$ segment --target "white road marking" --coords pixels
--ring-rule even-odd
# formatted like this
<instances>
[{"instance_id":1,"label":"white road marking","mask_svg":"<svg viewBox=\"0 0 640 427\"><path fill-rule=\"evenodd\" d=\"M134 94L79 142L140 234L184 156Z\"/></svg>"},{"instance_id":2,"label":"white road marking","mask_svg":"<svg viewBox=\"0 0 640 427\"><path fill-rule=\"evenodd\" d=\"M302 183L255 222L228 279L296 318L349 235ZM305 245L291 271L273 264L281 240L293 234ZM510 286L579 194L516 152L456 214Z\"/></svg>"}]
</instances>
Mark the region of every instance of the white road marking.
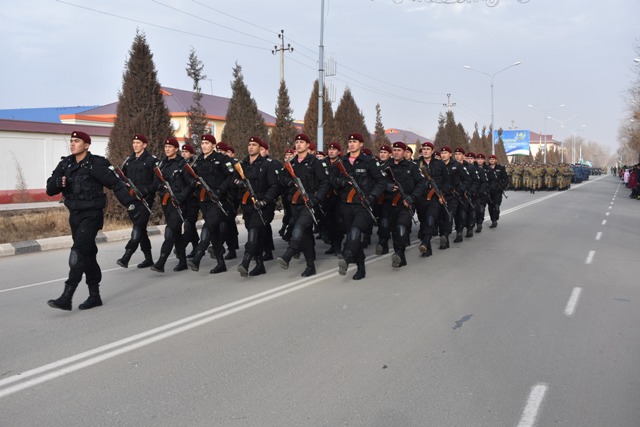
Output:
<instances>
[{"instance_id":1,"label":"white road marking","mask_svg":"<svg viewBox=\"0 0 640 427\"><path fill-rule=\"evenodd\" d=\"M610 214L610 212L606 212L605 216L609 216Z\"/></svg>"},{"instance_id":2,"label":"white road marking","mask_svg":"<svg viewBox=\"0 0 640 427\"><path fill-rule=\"evenodd\" d=\"M568 302L565 308L564 313L566 316L570 316L574 314L578 301L582 291L582 288L578 287L575 287L572 292Z\"/></svg>"},{"instance_id":3,"label":"white road marking","mask_svg":"<svg viewBox=\"0 0 640 427\"><path fill-rule=\"evenodd\" d=\"M535 426L540 409L548 389L546 384L541 383L534 386L531 391L517 427L531 427Z\"/></svg>"},{"instance_id":4,"label":"white road marking","mask_svg":"<svg viewBox=\"0 0 640 427\"><path fill-rule=\"evenodd\" d=\"M589 251L587 258L585 262L585 264L591 264L593 260L595 253L595 251Z\"/></svg>"},{"instance_id":5,"label":"white road marking","mask_svg":"<svg viewBox=\"0 0 640 427\"><path fill-rule=\"evenodd\" d=\"M606 225L607 221L608 220L603 220L601 225Z\"/></svg>"},{"instance_id":6,"label":"white road marking","mask_svg":"<svg viewBox=\"0 0 640 427\"><path fill-rule=\"evenodd\" d=\"M612 209L612 206L609 206L608 209Z\"/></svg>"},{"instance_id":7,"label":"white road marking","mask_svg":"<svg viewBox=\"0 0 640 427\"><path fill-rule=\"evenodd\" d=\"M602 232L598 232L596 235L595 240L599 241L600 240L602 236Z\"/></svg>"}]
</instances>

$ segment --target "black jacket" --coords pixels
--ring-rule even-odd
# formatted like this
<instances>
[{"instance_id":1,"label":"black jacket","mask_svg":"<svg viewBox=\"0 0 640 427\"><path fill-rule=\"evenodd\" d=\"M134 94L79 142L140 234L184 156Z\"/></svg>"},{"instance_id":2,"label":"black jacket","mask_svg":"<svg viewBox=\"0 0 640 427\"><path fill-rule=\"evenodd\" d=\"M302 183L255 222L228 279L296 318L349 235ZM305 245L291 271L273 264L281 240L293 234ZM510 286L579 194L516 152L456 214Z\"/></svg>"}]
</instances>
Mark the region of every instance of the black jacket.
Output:
<instances>
[{"instance_id":1,"label":"black jacket","mask_svg":"<svg viewBox=\"0 0 640 427\"><path fill-rule=\"evenodd\" d=\"M159 160L145 149L144 152L138 157L136 157L134 152L123 162L121 168L123 172L136 186L148 203L152 202L155 195L156 188L154 184L154 174L153 169Z\"/></svg>"},{"instance_id":2,"label":"black jacket","mask_svg":"<svg viewBox=\"0 0 640 427\"><path fill-rule=\"evenodd\" d=\"M347 172L356 182L366 196L371 196L372 199L376 200L385 189L385 178L382 174L377 161L371 156L368 156L361 153L355 160L352 166L349 160L349 154L341 157L340 160L344 166ZM353 197L350 194L352 187L347 183L346 179L340 172L330 174L330 182L338 193L341 201L345 203L360 203L357 197Z\"/></svg>"}]
</instances>

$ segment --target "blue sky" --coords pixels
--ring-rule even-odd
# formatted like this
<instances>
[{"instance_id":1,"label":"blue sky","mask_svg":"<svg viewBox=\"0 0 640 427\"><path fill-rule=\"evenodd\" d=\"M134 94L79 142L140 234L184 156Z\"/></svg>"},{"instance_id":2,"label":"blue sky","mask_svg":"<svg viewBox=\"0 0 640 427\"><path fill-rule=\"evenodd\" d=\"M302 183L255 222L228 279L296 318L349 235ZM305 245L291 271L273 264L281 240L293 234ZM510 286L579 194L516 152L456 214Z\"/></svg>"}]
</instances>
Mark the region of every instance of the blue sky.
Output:
<instances>
[{"instance_id":1,"label":"blue sky","mask_svg":"<svg viewBox=\"0 0 640 427\"><path fill-rule=\"evenodd\" d=\"M436 133L438 114L446 111L447 93L451 94L456 119L472 132L475 121L488 126L491 121L490 77L462 67L467 65L491 75L517 61L523 63L494 76L495 128L513 126L538 132L545 130L544 111L565 104L547 114L546 131L560 141L585 124L579 136L616 150L618 127L629 120L625 93L639 73L634 61L640 41L637 27L640 5L637 0L602 2L578 0L500 0L496 7L488 7L484 0L450 5L408 0L325 0L325 56L337 62L336 75L326 79L335 92L336 104L348 85L372 132L377 102L381 105L384 126L410 130L430 138ZM203 92L230 97L231 70L236 61L242 66L246 84L262 110L274 114L281 62L271 52L282 28L295 51L285 55L285 75L296 119L304 117L313 82L318 76L317 65L320 34L320 0L225 1L189 0L139 0L99 2L84 0L32 0L5 4L0 15L0 43L5 59L1 82L0 108L43 107L105 104L116 101L124 67L137 28L146 33L162 85L184 89L192 88L185 69L190 48L194 46L210 80L203 83Z\"/></svg>"}]
</instances>

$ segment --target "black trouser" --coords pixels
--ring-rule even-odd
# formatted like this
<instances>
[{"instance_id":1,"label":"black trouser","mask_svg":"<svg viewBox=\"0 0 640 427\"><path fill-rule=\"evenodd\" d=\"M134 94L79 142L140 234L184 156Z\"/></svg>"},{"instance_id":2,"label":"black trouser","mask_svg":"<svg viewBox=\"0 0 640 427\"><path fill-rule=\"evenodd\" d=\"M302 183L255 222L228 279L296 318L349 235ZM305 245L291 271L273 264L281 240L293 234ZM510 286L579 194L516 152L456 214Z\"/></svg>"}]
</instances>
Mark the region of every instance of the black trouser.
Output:
<instances>
[{"instance_id":1,"label":"black trouser","mask_svg":"<svg viewBox=\"0 0 640 427\"><path fill-rule=\"evenodd\" d=\"M371 217L367 210L360 203L343 203L340 208L343 218L343 224L347 232L347 239L345 243L345 252L354 256L356 261L364 261L365 256L362 246L362 237L372 226L373 222ZM349 263L354 261L348 258Z\"/></svg>"},{"instance_id":2,"label":"black trouser","mask_svg":"<svg viewBox=\"0 0 640 427\"><path fill-rule=\"evenodd\" d=\"M390 220L389 221L390 213L392 207L390 203L386 203L382 204L378 204L375 211L378 219L377 235L381 243L386 243L390 239L391 235Z\"/></svg>"},{"instance_id":3,"label":"black trouser","mask_svg":"<svg viewBox=\"0 0 640 427\"><path fill-rule=\"evenodd\" d=\"M199 242L199 238L196 226L196 222L198 221L198 217L200 206L199 201L194 197L190 196L182 206L183 214L185 220L184 223L184 232L185 248L190 242L195 250Z\"/></svg>"},{"instance_id":4,"label":"black trouser","mask_svg":"<svg viewBox=\"0 0 640 427\"><path fill-rule=\"evenodd\" d=\"M228 230L225 241L229 250L239 249L238 230L236 222L236 218L238 211L239 206L234 203L228 211L227 222L228 226Z\"/></svg>"},{"instance_id":5,"label":"black trouser","mask_svg":"<svg viewBox=\"0 0 640 427\"><path fill-rule=\"evenodd\" d=\"M487 204L487 197L483 194L481 194L476 197L474 201L475 207L475 224L482 224L484 220L485 213L485 209Z\"/></svg>"},{"instance_id":6,"label":"black trouser","mask_svg":"<svg viewBox=\"0 0 640 427\"><path fill-rule=\"evenodd\" d=\"M69 262L70 271L66 284L74 286L78 285L82 279L82 275L85 274L87 286L96 285L100 283L102 276L100 267L97 262L97 257L98 249L95 240L98 232L103 226L103 209L96 209L94 210L70 210L69 224L71 228L73 243L70 253Z\"/></svg>"},{"instance_id":7,"label":"black trouser","mask_svg":"<svg viewBox=\"0 0 640 427\"><path fill-rule=\"evenodd\" d=\"M256 237L256 239L249 239L245 245L245 252L253 256L259 255L262 256L264 249L264 241L267 230L266 225L271 223L274 217L275 205L271 204L268 205L261 210L262 216L264 220L264 225L258 212L252 204L246 204L242 205L243 219L245 224L245 228L249 231L253 229Z\"/></svg>"},{"instance_id":8,"label":"black trouser","mask_svg":"<svg viewBox=\"0 0 640 427\"><path fill-rule=\"evenodd\" d=\"M445 199L447 203L447 207L451 215L443 208L441 209L438 221L439 227L439 236L447 236L451 234L453 229L453 222L459 208L459 200L452 195L450 196L446 196Z\"/></svg>"},{"instance_id":9,"label":"black trouser","mask_svg":"<svg viewBox=\"0 0 640 427\"><path fill-rule=\"evenodd\" d=\"M161 247L161 256L168 256L175 245L177 258L181 259L185 258L185 250L187 243L183 238L182 229L183 223L176 208L170 203L162 207L166 223L164 241Z\"/></svg>"},{"instance_id":10,"label":"black trouser","mask_svg":"<svg viewBox=\"0 0 640 427\"><path fill-rule=\"evenodd\" d=\"M491 202L489 204L489 212L492 223L494 221L498 221L500 214L500 208L502 201L502 190L491 190L490 193Z\"/></svg>"},{"instance_id":11,"label":"black trouser","mask_svg":"<svg viewBox=\"0 0 640 427\"><path fill-rule=\"evenodd\" d=\"M196 250L204 253L211 243L214 249L214 254L221 257L224 253L223 241L224 243L228 229L228 217L222 211L217 204L210 202L204 202L199 206L203 213L204 222L200 236L200 240L197 246ZM231 209L230 205L225 204L223 207L228 213Z\"/></svg>"},{"instance_id":12,"label":"black trouser","mask_svg":"<svg viewBox=\"0 0 640 427\"><path fill-rule=\"evenodd\" d=\"M409 244L409 232L412 222L412 212L404 206L400 204L396 206L392 206L389 212L389 225L392 232L393 244L394 250L402 252Z\"/></svg>"},{"instance_id":13,"label":"black trouser","mask_svg":"<svg viewBox=\"0 0 640 427\"><path fill-rule=\"evenodd\" d=\"M419 222L420 222L420 230L419 235L423 241L428 241L435 235L437 235L437 230L436 225L440 215L441 206L438 199L434 196L431 200L427 200L424 198L419 199L416 204L416 208Z\"/></svg>"},{"instance_id":14,"label":"black trouser","mask_svg":"<svg viewBox=\"0 0 640 427\"><path fill-rule=\"evenodd\" d=\"M147 228L151 213L145 208L140 211L138 218L132 221L132 232L131 237L125 247L125 250L129 250L135 252L139 245L143 252L151 252L151 244L148 235ZM151 209L152 202L147 201Z\"/></svg>"},{"instance_id":15,"label":"black trouser","mask_svg":"<svg viewBox=\"0 0 640 427\"><path fill-rule=\"evenodd\" d=\"M323 234L327 234L332 245L339 246L343 237L342 218L338 211L338 207L340 203L338 198L332 197L333 198L328 198L323 201L322 205L325 215L322 223L325 228Z\"/></svg>"},{"instance_id":16,"label":"black trouser","mask_svg":"<svg viewBox=\"0 0 640 427\"><path fill-rule=\"evenodd\" d=\"M310 212L305 205L290 204L292 214L290 220L289 225L292 229L291 233L291 237L289 241L289 248L296 252L302 252L308 262L315 261L315 240L313 232L314 223Z\"/></svg>"}]
</instances>

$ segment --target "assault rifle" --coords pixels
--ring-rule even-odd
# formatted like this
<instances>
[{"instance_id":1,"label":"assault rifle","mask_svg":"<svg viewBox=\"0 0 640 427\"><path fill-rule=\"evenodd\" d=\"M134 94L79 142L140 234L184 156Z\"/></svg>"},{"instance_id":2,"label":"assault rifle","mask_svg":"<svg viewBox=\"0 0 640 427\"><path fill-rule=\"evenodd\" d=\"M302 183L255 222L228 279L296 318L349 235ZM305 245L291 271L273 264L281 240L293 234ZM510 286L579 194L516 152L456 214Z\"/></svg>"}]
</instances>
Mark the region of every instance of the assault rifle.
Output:
<instances>
[{"instance_id":1,"label":"assault rifle","mask_svg":"<svg viewBox=\"0 0 640 427\"><path fill-rule=\"evenodd\" d=\"M406 204L405 206L410 212L412 216L412 220L416 223L415 218L413 218L415 212L413 204L412 204L407 201L411 198L406 193L399 182L396 179L390 166L385 169L385 173L389 176L401 197Z\"/></svg>"},{"instance_id":2,"label":"assault rifle","mask_svg":"<svg viewBox=\"0 0 640 427\"><path fill-rule=\"evenodd\" d=\"M354 177L351 176L346 170L342 162L339 158L334 164L337 168L347 180L348 182L353 188L359 200L362 205L367 211L373 220L374 224L377 225L377 220L373 212L370 204L366 196L360 187L357 183Z\"/></svg>"},{"instance_id":3,"label":"assault rifle","mask_svg":"<svg viewBox=\"0 0 640 427\"><path fill-rule=\"evenodd\" d=\"M238 173L247 190L255 208L264 226L267 226L262 213L262 210L257 204L258 199L257 198L254 190L249 179L245 175L242 167L239 161L234 164L234 168Z\"/></svg>"},{"instance_id":4,"label":"assault rifle","mask_svg":"<svg viewBox=\"0 0 640 427\"><path fill-rule=\"evenodd\" d=\"M119 178L121 179L130 190L130 194L143 203L143 204L148 211L152 213L151 209L147 202L140 191L136 186L131 179L126 176L120 167L114 165L114 169Z\"/></svg>"},{"instance_id":5,"label":"assault rifle","mask_svg":"<svg viewBox=\"0 0 640 427\"><path fill-rule=\"evenodd\" d=\"M284 161L284 167L292 178L296 187L300 193L303 200L305 206L311 214L314 224L317 225L318 223L317 219L315 215L313 207L311 204L310 199L303 185L301 180L297 177L293 168L289 161Z\"/></svg>"},{"instance_id":6,"label":"assault rifle","mask_svg":"<svg viewBox=\"0 0 640 427\"><path fill-rule=\"evenodd\" d=\"M204 190L212 201L216 204L225 216L228 216L228 214L221 203L219 198L218 198L210 187L202 177L198 176L191 166L187 163L185 166L185 170L202 186Z\"/></svg>"},{"instance_id":7,"label":"assault rifle","mask_svg":"<svg viewBox=\"0 0 640 427\"><path fill-rule=\"evenodd\" d=\"M451 216L446 199L436 183L435 180L433 180L424 164L421 164L420 168L428 183L434 191L440 203L443 207L448 215Z\"/></svg>"},{"instance_id":8,"label":"assault rifle","mask_svg":"<svg viewBox=\"0 0 640 427\"><path fill-rule=\"evenodd\" d=\"M165 196L165 200L163 200L163 204L166 204L167 195L170 200L172 204L177 211L180 217L183 222L185 221L180 205L170 185L164 178L161 171L160 166L156 165L153 170L167 192Z\"/></svg>"}]
</instances>

